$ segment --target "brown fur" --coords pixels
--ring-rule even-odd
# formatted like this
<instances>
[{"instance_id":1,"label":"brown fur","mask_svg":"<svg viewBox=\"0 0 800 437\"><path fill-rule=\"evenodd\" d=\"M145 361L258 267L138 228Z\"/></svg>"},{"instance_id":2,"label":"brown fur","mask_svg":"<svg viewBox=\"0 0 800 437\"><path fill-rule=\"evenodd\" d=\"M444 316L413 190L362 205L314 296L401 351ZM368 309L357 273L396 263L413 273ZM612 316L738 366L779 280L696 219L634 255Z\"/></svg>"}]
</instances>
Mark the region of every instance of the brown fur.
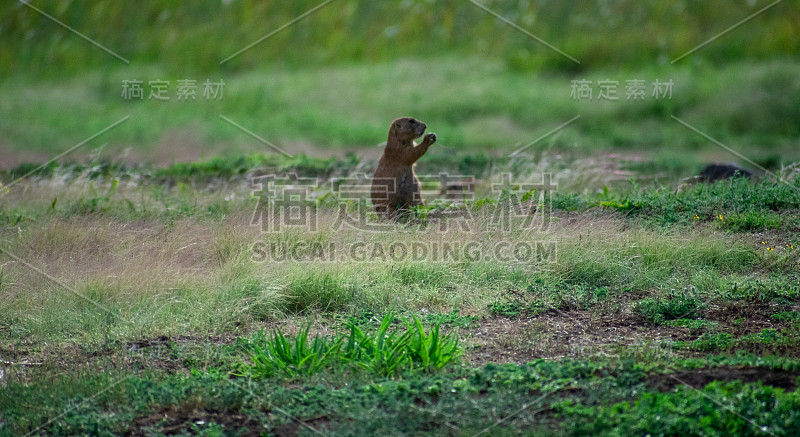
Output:
<instances>
[{"instance_id":1,"label":"brown fur","mask_svg":"<svg viewBox=\"0 0 800 437\"><path fill-rule=\"evenodd\" d=\"M387 219L396 219L403 211L407 211L410 207L424 204L420 189L420 182L414 171L414 165L426 152L430 146L436 141L436 134L428 133L420 144L416 144L413 140L422 136L426 128L426 124L413 118L403 117L393 121L389 129L387 143L374 175L371 192L372 201L378 215Z\"/></svg>"}]
</instances>

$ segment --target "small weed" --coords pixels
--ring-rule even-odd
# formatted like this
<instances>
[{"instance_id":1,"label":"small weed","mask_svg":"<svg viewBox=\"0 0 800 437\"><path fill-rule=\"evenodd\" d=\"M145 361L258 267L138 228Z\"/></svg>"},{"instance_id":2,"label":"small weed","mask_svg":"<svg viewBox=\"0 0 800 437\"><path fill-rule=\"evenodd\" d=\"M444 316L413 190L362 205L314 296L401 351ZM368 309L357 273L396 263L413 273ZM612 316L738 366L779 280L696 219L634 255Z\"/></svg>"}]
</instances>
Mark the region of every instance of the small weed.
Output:
<instances>
[{"instance_id":1,"label":"small weed","mask_svg":"<svg viewBox=\"0 0 800 437\"><path fill-rule=\"evenodd\" d=\"M511 318L517 317L521 315L526 309L525 304L519 301L511 301L507 302L494 302L489 305L490 312L493 316L497 316Z\"/></svg>"},{"instance_id":2,"label":"small weed","mask_svg":"<svg viewBox=\"0 0 800 437\"><path fill-rule=\"evenodd\" d=\"M607 186L605 184L602 189L595 197L597 204L598 205L605 208L609 208L624 212L639 208L640 205L633 203L629 200L627 195L620 199L616 199L610 192Z\"/></svg>"},{"instance_id":3,"label":"small weed","mask_svg":"<svg viewBox=\"0 0 800 437\"><path fill-rule=\"evenodd\" d=\"M541 314L552 308L540 301L536 301L527 303L519 300L510 300L512 301L500 302L494 302L489 305L489 310L492 316L498 317L515 318L524 314L534 316Z\"/></svg>"},{"instance_id":4,"label":"small weed","mask_svg":"<svg viewBox=\"0 0 800 437\"><path fill-rule=\"evenodd\" d=\"M764 329L760 332L756 333L746 336L741 339L744 342L764 344L774 344L785 338L784 337L783 334L774 329Z\"/></svg>"},{"instance_id":5,"label":"small weed","mask_svg":"<svg viewBox=\"0 0 800 437\"><path fill-rule=\"evenodd\" d=\"M108 190L107 190L105 194L98 194L92 186L90 189L92 195L91 197L83 197L73 206L73 210L69 214L85 215L97 212L101 212L106 210L118 188L119 184L119 179L113 179ZM57 201L55 199L51 205L54 210Z\"/></svg>"}]
</instances>

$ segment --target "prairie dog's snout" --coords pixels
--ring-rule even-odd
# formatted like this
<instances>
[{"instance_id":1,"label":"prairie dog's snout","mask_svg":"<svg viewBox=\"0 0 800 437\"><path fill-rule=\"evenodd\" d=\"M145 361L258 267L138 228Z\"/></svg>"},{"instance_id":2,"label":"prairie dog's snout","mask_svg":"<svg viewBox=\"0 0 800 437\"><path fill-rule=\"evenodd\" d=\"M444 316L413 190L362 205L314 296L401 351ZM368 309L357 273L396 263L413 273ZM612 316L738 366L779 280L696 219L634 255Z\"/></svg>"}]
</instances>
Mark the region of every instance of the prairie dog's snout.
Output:
<instances>
[{"instance_id":1,"label":"prairie dog's snout","mask_svg":"<svg viewBox=\"0 0 800 437\"><path fill-rule=\"evenodd\" d=\"M426 130L427 126L424 122L418 121L413 118L409 120L409 125L412 129L412 130L417 136L421 136L424 132Z\"/></svg>"}]
</instances>

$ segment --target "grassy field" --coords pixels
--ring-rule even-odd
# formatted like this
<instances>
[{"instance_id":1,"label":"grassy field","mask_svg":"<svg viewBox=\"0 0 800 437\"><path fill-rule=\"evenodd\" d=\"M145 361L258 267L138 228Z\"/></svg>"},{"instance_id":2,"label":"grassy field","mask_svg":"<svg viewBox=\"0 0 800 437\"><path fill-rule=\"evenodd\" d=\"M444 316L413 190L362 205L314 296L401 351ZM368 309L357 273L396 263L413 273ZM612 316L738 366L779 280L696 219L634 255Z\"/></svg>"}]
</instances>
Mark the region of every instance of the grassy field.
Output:
<instances>
[{"instance_id":1,"label":"grassy field","mask_svg":"<svg viewBox=\"0 0 800 437\"><path fill-rule=\"evenodd\" d=\"M230 154L269 151L265 146L220 117L224 116L290 152L324 157L351 151L375 159L390 119L409 113L427 122L441 138L433 153L447 156L485 151L498 156L516 150L578 115L580 119L528 149L535 154L550 149L565 157L607 151L649 155L673 168L695 161L731 159L730 155L672 119L674 115L769 169L797 160L800 108L797 19L787 11L798 7L798 0L785 0L690 56L671 62L722 30L768 4L719 0L661 5L657 2L619 1L537 5L497 0L486 4L580 61L580 65L538 43L469 2L450 0L432 6L420 1L380 4L351 0L321 8L303 20L224 63L220 62L318 2L306 0L284 5L272 2L201 2L185 8L163 0L153 0L140 4L87 4L71 1L38 3L34 6L99 41L129 62L122 62L64 29L31 7L16 2L2 18L0 102L0 167L7 170L27 161L43 162L128 115L130 119L66 158L84 162L92 150L112 160L166 164ZM143 100L122 98L124 80L143 81ZM594 99L576 99L571 95L574 80L590 80ZM196 80L196 100L178 100L177 89L180 80ZM599 99L599 80L617 81L617 101ZM223 99L203 98L204 81L224 81ZM628 80L644 80L644 99L627 100L625 87ZM168 81L166 102L150 98L151 81ZM652 96L655 81L675 83L670 98ZM625 16L625 26L609 17Z\"/></svg>"},{"instance_id":2,"label":"grassy field","mask_svg":"<svg viewBox=\"0 0 800 437\"><path fill-rule=\"evenodd\" d=\"M654 435L800 435L800 115L799 0L674 2L436 1L369 2L359 0L271 2L239 1L9 2L0 14L0 362L0 435ZM439 139L417 165L427 202L399 223L378 222L365 195L391 120L406 114L424 120ZM692 178L711 161L738 161L755 176L701 184ZM481 4L564 52L565 57L483 10ZM244 52L239 50L316 6L311 14ZM181 80L196 80L195 100L177 98ZM142 81L143 98L125 98L125 81ZM225 83L222 98L203 96L205 81ZM643 80L644 98L627 99L627 81ZM168 81L165 101L151 98L152 81ZM618 101L600 97L603 81L616 82ZM674 83L670 97L653 95L654 81ZM582 80L593 90L591 100L574 94ZM112 55L53 20L101 43ZM712 37L707 47L680 57ZM474 197L461 190L474 183Z\"/></svg>"},{"instance_id":3,"label":"grassy field","mask_svg":"<svg viewBox=\"0 0 800 437\"><path fill-rule=\"evenodd\" d=\"M88 3L75 0L42 0L31 5L78 29L116 53L119 58L112 57L76 38L31 7L12 1L0 19L0 73L20 73L61 80L66 76L79 75L89 68L159 63L172 74L184 75L188 67L194 72L243 71L268 64L302 69L315 65L334 65L424 57L449 52L461 58L472 55L496 59L518 71L576 72L605 67L638 67L652 63L665 64L765 7L765 11L752 17L748 25L705 47L697 56L685 59L685 63L708 62L724 65L735 59L763 60L786 56L796 58L800 44L797 38L797 0L784 0L768 8L771 2L714 0L699 2L680 0L669 4L628 0L582 2L487 0L479 3L568 54L574 61L534 41L473 3L459 0L386 2L377 3L366 0L337 0L325 3L314 0L299 0L288 3L276 2L199 0L189 7L171 0L150 0L140 3ZM300 25L288 27L260 45L231 58L241 49L311 9ZM58 69L42 68L46 64L59 65Z\"/></svg>"},{"instance_id":4,"label":"grassy field","mask_svg":"<svg viewBox=\"0 0 800 437\"><path fill-rule=\"evenodd\" d=\"M696 170L688 162L734 159L732 155L671 118L675 116L771 170L798 159L797 137L800 132L800 88L794 79L800 72L798 61L741 62L720 68L708 66L657 66L635 69L603 69L572 76L520 73L490 59L450 57L336 67L323 67L301 70L262 69L245 73L174 76L159 67L90 72L67 81L31 83L28 79L13 77L0 85L0 92L7 96L0 105L3 163L7 170L26 161L42 161L69 148L126 116L126 121L65 158L79 163L94 155L129 163L147 161L162 165L228 154L267 153L275 152L221 117L226 117L292 154L303 153L319 157L355 152L366 159L379 156L389 121L401 114L411 114L427 122L441 139L431 151L432 156L460 156L482 152L495 156L509 154L577 116L578 120L525 150L530 154L556 153L568 159L605 152L644 157L690 174ZM223 100L203 99L200 84L195 101L177 101L177 80L225 81ZM122 81L142 79L146 93L142 101L121 98ZM169 80L169 102L149 99L148 80ZM571 97L572 80L592 81L594 100L580 100ZM618 81L617 101L598 100L598 82L607 79ZM626 81L637 79L646 82L646 94L641 100L626 100ZM653 81L675 83L671 99L652 97Z\"/></svg>"},{"instance_id":5,"label":"grassy field","mask_svg":"<svg viewBox=\"0 0 800 437\"><path fill-rule=\"evenodd\" d=\"M524 197L496 197L481 183L478 198L457 208L470 213L472 228L438 214L449 201L430 199L434 209L385 233L336 226L340 205L358 211L358 200L331 200L327 185L315 190L315 229L292 225L270 233L252 223L256 202L247 176L264 168L270 158L149 169L107 165L57 167L5 190L3 211L2 320L2 433L100 433L280 434L473 434L488 428L491 434L537 433L584 434L676 433L793 435L797 430L795 386L798 372L798 266L800 182L789 170L780 175L791 182L736 180L681 188L620 186L591 195L556 191L538 199L551 210L533 230L515 216L508 229L498 225L494 215L506 204L525 205ZM325 179L349 174L366 165L358 160L272 159L269 166ZM392 252L399 247L424 249L421 258ZM514 252L517 247L545 248L544 253ZM454 248L447 257L434 251L449 244Z\"/></svg>"}]
</instances>

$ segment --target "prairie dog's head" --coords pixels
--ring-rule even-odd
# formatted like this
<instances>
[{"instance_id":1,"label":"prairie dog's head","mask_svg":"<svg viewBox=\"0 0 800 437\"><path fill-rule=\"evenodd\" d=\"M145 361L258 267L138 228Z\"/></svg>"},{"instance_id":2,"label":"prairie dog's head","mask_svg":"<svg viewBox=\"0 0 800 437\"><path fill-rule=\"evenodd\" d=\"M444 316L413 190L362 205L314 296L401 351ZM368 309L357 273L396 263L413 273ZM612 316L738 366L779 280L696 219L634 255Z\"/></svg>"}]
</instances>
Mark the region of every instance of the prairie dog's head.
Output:
<instances>
[{"instance_id":1,"label":"prairie dog's head","mask_svg":"<svg viewBox=\"0 0 800 437\"><path fill-rule=\"evenodd\" d=\"M393 121L390 127L389 134L390 138L394 137L402 141L408 140L412 140L421 136L422 136L427 126L424 122L408 117L402 117Z\"/></svg>"}]
</instances>

